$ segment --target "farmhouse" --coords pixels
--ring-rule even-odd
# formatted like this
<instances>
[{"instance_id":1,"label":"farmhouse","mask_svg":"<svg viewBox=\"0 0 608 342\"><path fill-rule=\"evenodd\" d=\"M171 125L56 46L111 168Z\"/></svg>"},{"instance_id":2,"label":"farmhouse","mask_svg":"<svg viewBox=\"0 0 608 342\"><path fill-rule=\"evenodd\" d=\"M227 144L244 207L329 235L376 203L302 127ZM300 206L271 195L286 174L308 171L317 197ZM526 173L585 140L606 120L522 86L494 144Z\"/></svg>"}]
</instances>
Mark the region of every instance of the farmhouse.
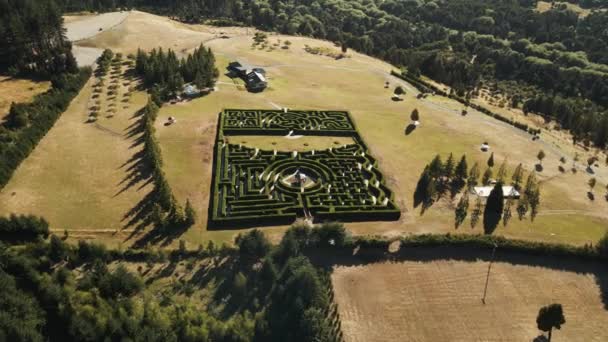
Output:
<instances>
[{"instance_id":1,"label":"farmhouse","mask_svg":"<svg viewBox=\"0 0 608 342\"><path fill-rule=\"evenodd\" d=\"M487 186L483 187L474 187L473 192L475 194L484 199L487 199L494 187L492 186ZM520 197L520 193L512 186L503 186L502 188L504 197L506 198L510 198L517 199Z\"/></svg>"},{"instance_id":2,"label":"farmhouse","mask_svg":"<svg viewBox=\"0 0 608 342\"><path fill-rule=\"evenodd\" d=\"M242 79L246 84L247 90L252 92L256 92L263 91L267 86L266 72L263 68L257 67L251 68L237 61L229 63L227 69L232 77L238 77Z\"/></svg>"},{"instance_id":3,"label":"farmhouse","mask_svg":"<svg viewBox=\"0 0 608 342\"><path fill-rule=\"evenodd\" d=\"M246 77L248 71L247 66L244 65L237 61L229 63L229 64L227 68L229 72L233 74L234 76L243 78Z\"/></svg>"}]
</instances>

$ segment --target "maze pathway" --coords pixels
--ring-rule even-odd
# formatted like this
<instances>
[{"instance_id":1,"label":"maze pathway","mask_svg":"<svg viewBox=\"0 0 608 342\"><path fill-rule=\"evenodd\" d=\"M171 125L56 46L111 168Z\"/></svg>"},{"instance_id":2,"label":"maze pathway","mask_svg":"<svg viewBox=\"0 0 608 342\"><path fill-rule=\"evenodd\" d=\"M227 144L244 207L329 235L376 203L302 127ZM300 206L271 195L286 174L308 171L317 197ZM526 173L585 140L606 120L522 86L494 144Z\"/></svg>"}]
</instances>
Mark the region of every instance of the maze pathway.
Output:
<instances>
[{"instance_id":1,"label":"maze pathway","mask_svg":"<svg viewBox=\"0 0 608 342\"><path fill-rule=\"evenodd\" d=\"M393 201L393 193L386 186L376 161L369 153L347 112L327 111L230 110L220 113L220 123L214 156L213 199L211 205L211 226L222 227L239 227L290 224L298 217L303 217L309 213L317 220L360 221L397 220L401 213ZM299 153L294 151L262 150L226 143L224 139L231 135L285 135L286 131L292 134L315 136L351 136L356 143L326 150Z\"/></svg>"}]
</instances>

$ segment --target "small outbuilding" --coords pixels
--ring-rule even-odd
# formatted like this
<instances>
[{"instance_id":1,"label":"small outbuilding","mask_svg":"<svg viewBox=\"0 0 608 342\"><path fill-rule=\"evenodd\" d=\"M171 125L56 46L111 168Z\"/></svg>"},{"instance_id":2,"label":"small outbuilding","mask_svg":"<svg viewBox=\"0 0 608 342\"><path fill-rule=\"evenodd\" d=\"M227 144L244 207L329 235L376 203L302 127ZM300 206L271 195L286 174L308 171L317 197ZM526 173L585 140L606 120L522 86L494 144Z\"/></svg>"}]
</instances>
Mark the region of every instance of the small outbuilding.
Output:
<instances>
[{"instance_id":1,"label":"small outbuilding","mask_svg":"<svg viewBox=\"0 0 608 342\"><path fill-rule=\"evenodd\" d=\"M189 84L183 87L183 96L187 98L193 98L197 97L201 95L201 90L198 89L195 85Z\"/></svg>"},{"instance_id":2,"label":"small outbuilding","mask_svg":"<svg viewBox=\"0 0 608 342\"><path fill-rule=\"evenodd\" d=\"M493 186L486 186L482 187L474 187L473 192L476 195L484 199L487 199L494 188ZM520 193L512 186L503 186L502 189L504 198L519 199L520 197Z\"/></svg>"}]
</instances>

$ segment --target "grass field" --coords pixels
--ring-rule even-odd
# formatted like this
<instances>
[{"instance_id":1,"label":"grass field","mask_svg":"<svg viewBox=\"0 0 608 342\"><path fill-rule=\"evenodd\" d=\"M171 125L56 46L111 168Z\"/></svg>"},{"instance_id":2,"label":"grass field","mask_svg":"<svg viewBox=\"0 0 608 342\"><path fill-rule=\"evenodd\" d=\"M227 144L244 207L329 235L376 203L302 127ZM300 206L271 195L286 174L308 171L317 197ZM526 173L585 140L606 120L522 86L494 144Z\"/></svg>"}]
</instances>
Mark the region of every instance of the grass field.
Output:
<instances>
[{"instance_id":1,"label":"grass field","mask_svg":"<svg viewBox=\"0 0 608 342\"><path fill-rule=\"evenodd\" d=\"M540 307L556 302L563 304L566 323L560 330L554 330L553 341L607 341L608 331L604 328L608 322L607 303L602 301L601 290L606 291L606 279L598 279L602 268L564 261L553 268L534 265L543 261L525 257L531 265L496 261L492 266L485 306L481 301L488 267L488 260L466 261L447 259L434 260L444 251L430 249L416 252L418 256L402 262L385 262L352 266L336 266L332 275L332 280L341 319L343 333L347 342L382 341L531 341L540 334L535 319Z\"/></svg>"},{"instance_id":2,"label":"grass field","mask_svg":"<svg viewBox=\"0 0 608 342\"><path fill-rule=\"evenodd\" d=\"M2 96L0 96L0 121L9 111L12 102L19 103L30 102L35 95L46 92L51 86L50 82L36 82L24 79L16 79L4 76L0 76L0 88L2 91Z\"/></svg>"},{"instance_id":3,"label":"grass field","mask_svg":"<svg viewBox=\"0 0 608 342\"><path fill-rule=\"evenodd\" d=\"M393 67L376 59L349 50L350 58L338 60L305 52L305 45L334 48L332 43L307 38L271 35L269 41L291 40L290 50L251 48L253 29L239 28L215 28L202 25L189 26L156 16L134 11L120 24L78 44L126 53L135 51L138 46L147 49L160 46L173 49L181 53L189 51L203 42L215 52L220 75L216 91L207 96L189 102L162 106L156 125L168 180L179 202L192 201L198 216L197 224L181 237L194 244L211 239L229 243L239 231L207 231L207 216L213 151L218 113L224 108L277 108L346 110L350 112L361 135L376 158L389 186L396 194L396 202L403 212L399 222L373 222L347 224L354 234L398 235L454 232L454 200L443 199L423 214L411 204L416 183L425 165L439 152L445 159L450 152L459 158L464 152L470 164L477 160L484 169L488 154L478 150L484 140L490 143L498 166L506 157L510 171L520 162L528 170L534 170L538 150L545 150L544 171L537 176L542 181L540 213L534 223L513 219L507 228L500 226L494 234L547 241L581 244L598 241L608 226L608 202L603 199L604 187L608 180L608 167L602 165L594 170L597 181L595 202L587 198L587 182L590 177L582 166L590 152L577 149L582 155L578 174L558 172L559 158L566 155L569 164L575 148L558 140L533 142L527 134L475 111L461 117L462 104L438 96L418 101L413 87L389 75ZM124 130L133 123L132 115L145 103L145 93L133 94L129 109L120 110L112 119L102 118L98 125L84 124L92 90L92 81L79 96L31 156L17 171L10 183L0 194L0 215L12 212L41 214L49 219L54 229L70 229L77 236L127 244L128 229L116 235L111 233L124 228L123 215L141 200L148 188L132 188L114 197L128 171L120 168L138 150L129 148L133 142L124 137ZM223 74L228 63L235 59L266 68L270 86L264 93L252 94ZM336 140L237 137L251 147L286 149L315 149L331 144ZM411 112L415 107L421 112L421 126L409 135L403 134ZM402 102L391 101L392 91L397 84L403 85L408 93ZM265 228L273 240L279 239L283 228ZM472 230L466 222L458 231L481 233L481 224ZM163 126L169 116L177 118L176 125ZM224 32L230 39L217 38ZM390 81L390 89L383 88L386 81Z\"/></svg>"}]
</instances>

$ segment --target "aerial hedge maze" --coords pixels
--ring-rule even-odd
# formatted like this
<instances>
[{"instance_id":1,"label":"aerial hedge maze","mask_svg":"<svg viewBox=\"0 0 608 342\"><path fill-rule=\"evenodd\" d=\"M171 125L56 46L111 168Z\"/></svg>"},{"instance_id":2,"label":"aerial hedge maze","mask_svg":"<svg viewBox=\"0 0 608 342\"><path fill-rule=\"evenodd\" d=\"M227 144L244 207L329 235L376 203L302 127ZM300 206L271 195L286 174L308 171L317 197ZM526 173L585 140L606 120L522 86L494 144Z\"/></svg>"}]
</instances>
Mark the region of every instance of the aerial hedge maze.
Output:
<instances>
[{"instance_id":1,"label":"aerial hedge maze","mask_svg":"<svg viewBox=\"0 0 608 342\"><path fill-rule=\"evenodd\" d=\"M374 221L399 219L401 213L394 202L392 191L386 187L383 177L377 167L377 162L369 153L347 112L331 111L230 110L220 112L219 125L214 154L214 168L212 184L213 199L210 204L209 227L214 228L238 228L256 226L285 225L293 223L297 217L310 218L317 222L328 221ZM295 135L352 137L355 143L321 150L304 152L256 149L226 142L231 135L256 135L291 136Z\"/></svg>"}]
</instances>

